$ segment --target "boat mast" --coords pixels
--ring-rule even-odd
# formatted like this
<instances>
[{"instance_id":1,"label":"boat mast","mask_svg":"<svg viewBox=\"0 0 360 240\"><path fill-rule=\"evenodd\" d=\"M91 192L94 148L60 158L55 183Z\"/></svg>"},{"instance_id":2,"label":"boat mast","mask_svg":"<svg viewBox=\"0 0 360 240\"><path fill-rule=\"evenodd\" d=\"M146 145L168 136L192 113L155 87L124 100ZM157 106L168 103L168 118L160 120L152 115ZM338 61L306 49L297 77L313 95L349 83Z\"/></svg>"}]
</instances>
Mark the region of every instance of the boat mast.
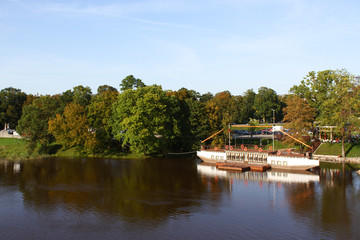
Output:
<instances>
[{"instance_id":1,"label":"boat mast","mask_svg":"<svg viewBox=\"0 0 360 240\"><path fill-rule=\"evenodd\" d=\"M231 143L230 136L230 131L231 133L230 127L230 123L229 126L228 132L229 142L229 150L230 148Z\"/></svg>"}]
</instances>

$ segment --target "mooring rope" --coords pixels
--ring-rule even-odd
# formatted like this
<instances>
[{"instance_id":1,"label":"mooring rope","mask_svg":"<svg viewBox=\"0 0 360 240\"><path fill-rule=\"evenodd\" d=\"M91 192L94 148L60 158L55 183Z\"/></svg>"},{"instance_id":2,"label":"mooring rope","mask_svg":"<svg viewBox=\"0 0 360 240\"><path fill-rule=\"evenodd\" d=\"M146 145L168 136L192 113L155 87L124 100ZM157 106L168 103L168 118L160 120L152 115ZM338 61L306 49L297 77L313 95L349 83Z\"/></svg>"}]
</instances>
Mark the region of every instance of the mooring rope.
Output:
<instances>
[{"instance_id":1,"label":"mooring rope","mask_svg":"<svg viewBox=\"0 0 360 240\"><path fill-rule=\"evenodd\" d=\"M189 152L177 153L167 153L169 154L176 155L189 154L196 153L196 151L191 151L193 152Z\"/></svg>"}]
</instances>

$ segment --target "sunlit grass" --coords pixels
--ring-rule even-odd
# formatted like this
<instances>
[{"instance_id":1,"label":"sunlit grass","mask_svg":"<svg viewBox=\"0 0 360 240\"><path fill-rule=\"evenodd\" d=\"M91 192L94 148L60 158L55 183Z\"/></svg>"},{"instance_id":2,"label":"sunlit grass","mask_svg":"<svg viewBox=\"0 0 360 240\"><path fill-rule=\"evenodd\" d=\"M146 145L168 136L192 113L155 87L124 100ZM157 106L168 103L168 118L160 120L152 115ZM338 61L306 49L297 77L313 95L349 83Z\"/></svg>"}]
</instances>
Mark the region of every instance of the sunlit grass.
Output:
<instances>
[{"instance_id":1,"label":"sunlit grass","mask_svg":"<svg viewBox=\"0 0 360 240\"><path fill-rule=\"evenodd\" d=\"M138 154L125 152L118 152L101 155L84 154L81 150L75 147L69 148L62 148L60 144L54 143L50 144L47 148L52 149L50 154L40 154L36 151L39 149L39 146L33 151L30 154L28 146L28 141L23 139L0 138L0 158L13 159L21 159L36 158L53 156L56 157L79 157L83 156L92 157L96 157L119 158L139 158Z\"/></svg>"},{"instance_id":2,"label":"sunlit grass","mask_svg":"<svg viewBox=\"0 0 360 240\"><path fill-rule=\"evenodd\" d=\"M36 155L30 154L29 153L27 147L27 141L22 139L10 138L0 138L0 157L2 158L15 159L21 159L30 157L34 157Z\"/></svg>"},{"instance_id":3,"label":"sunlit grass","mask_svg":"<svg viewBox=\"0 0 360 240\"><path fill-rule=\"evenodd\" d=\"M342 154L342 144L340 143L324 143L316 150L315 154L324 155L333 155L338 156ZM346 156L349 157L360 157L360 144L358 143L345 143L345 148Z\"/></svg>"}]
</instances>

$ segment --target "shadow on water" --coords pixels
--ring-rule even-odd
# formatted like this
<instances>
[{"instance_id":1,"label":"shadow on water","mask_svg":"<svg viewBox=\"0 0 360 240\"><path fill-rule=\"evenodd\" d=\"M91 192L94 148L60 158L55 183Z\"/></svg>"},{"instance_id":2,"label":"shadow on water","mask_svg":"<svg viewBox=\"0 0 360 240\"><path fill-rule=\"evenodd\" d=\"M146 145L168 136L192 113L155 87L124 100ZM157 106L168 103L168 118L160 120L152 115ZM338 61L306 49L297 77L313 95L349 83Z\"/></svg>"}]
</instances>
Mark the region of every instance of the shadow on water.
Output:
<instances>
[{"instance_id":1,"label":"shadow on water","mask_svg":"<svg viewBox=\"0 0 360 240\"><path fill-rule=\"evenodd\" d=\"M281 172L277 171L259 172L235 172L218 170L214 165L200 164L194 158L122 160L79 158L52 158L41 160L31 160L20 162L0 161L0 193L6 193L10 188L20 198L12 197L7 202L4 194L0 203L2 217L0 231L15 238L6 226L13 218L15 223L23 226L14 232L20 238L30 233L37 237L40 232L53 231L56 239L63 239L62 236L76 236L81 239L101 236L105 239L111 239L120 234L127 239L150 237L154 238L185 237L192 239L221 237L236 239L240 236L247 237L269 238L292 237L325 239L344 238L351 239L359 234L360 190L360 177L349 171L333 167L323 168L316 174L308 172Z\"/></svg>"},{"instance_id":2,"label":"shadow on water","mask_svg":"<svg viewBox=\"0 0 360 240\"><path fill-rule=\"evenodd\" d=\"M98 159L70 159L53 158L45 160L29 161L18 163L9 162L0 166L0 174L1 184L9 185L16 184L23 196L24 201L27 207L37 208L48 207L55 209L60 204L64 204L72 210L81 212L91 210L108 217L121 218L126 218L128 222L139 221L150 221L154 223L163 221L172 216L185 213L187 208L193 211L202 206L202 199L208 197L209 191L202 183L197 174L196 163L193 159L166 159L124 160Z\"/></svg>"}]
</instances>

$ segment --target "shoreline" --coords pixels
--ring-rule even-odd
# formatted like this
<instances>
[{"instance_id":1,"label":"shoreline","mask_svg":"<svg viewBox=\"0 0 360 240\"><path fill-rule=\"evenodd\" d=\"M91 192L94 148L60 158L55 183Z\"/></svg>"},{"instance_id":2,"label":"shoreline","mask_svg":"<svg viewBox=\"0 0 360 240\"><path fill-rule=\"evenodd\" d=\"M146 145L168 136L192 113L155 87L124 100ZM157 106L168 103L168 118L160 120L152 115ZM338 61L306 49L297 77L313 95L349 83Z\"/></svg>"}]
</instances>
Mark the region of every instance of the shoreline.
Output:
<instances>
[{"instance_id":1,"label":"shoreline","mask_svg":"<svg viewBox=\"0 0 360 240\"><path fill-rule=\"evenodd\" d=\"M315 154L314 156L313 154L313 158L322 162L339 163L351 163L360 164L360 157L340 157L333 155L319 155Z\"/></svg>"}]
</instances>

